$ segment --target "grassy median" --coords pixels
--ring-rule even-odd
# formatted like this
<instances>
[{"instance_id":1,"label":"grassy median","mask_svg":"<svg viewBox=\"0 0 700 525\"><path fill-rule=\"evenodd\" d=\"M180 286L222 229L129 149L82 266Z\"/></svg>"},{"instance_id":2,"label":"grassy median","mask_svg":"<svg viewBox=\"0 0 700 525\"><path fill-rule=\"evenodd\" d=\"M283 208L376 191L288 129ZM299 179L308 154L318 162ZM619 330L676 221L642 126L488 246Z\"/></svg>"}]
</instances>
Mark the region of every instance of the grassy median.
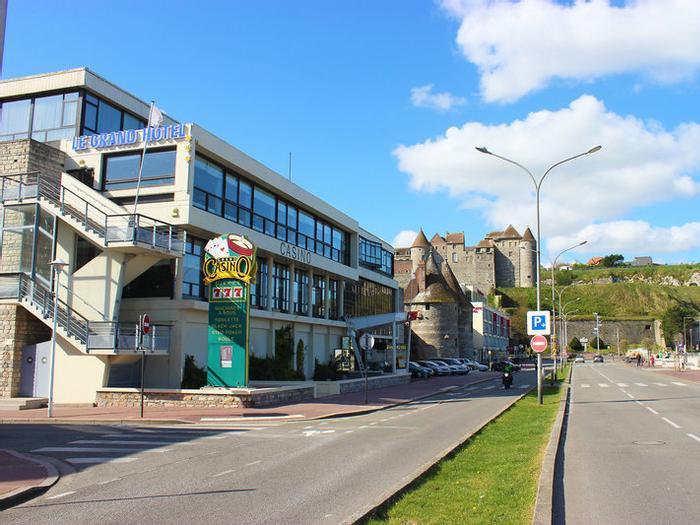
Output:
<instances>
[{"instance_id":1,"label":"grassy median","mask_svg":"<svg viewBox=\"0 0 700 525\"><path fill-rule=\"evenodd\" d=\"M385 504L365 524L398 524L402 525L445 524L531 524L542 458L561 399L560 387L544 387L543 392L543 406L538 406L536 390L532 391L507 411L485 427L452 454L416 481L398 498ZM568 368L559 375L565 378Z\"/></svg>"}]
</instances>

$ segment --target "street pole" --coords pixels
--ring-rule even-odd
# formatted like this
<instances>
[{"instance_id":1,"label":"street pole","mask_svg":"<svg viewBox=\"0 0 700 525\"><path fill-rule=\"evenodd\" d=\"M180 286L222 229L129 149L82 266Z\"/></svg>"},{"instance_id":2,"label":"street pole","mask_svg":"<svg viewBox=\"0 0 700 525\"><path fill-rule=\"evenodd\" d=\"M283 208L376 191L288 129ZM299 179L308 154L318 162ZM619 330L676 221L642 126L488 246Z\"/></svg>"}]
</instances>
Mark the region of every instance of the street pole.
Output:
<instances>
[{"instance_id":1,"label":"street pole","mask_svg":"<svg viewBox=\"0 0 700 525\"><path fill-rule=\"evenodd\" d=\"M60 283L60 275L63 268L68 264L59 259L56 259L50 263L54 273L54 295L53 316L50 359L49 374L48 409L47 414L50 419L53 415L54 387L55 365L55 359L57 332L57 324Z\"/></svg>"},{"instance_id":2,"label":"street pole","mask_svg":"<svg viewBox=\"0 0 700 525\"><path fill-rule=\"evenodd\" d=\"M528 174L534 184L536 196L536 223L537 233L536 246L537 250L536 257L537 261L536 272L536 284L537 310L540 311L541 305L541 288L540 277L541 255L541 235L540 212L540 192L542 184L547 175L555 168L560 165L583 156L594 153L600 150L602 146L598 145L591 148L585 152L573 156L562 160L550 166L544 173L538 182L530 171L524 166L517 162L489 151L486 147L476 147L477 151L486 154L491 155L520 168ZM537 378L538 404L543 405L542 388L542 360L541 353L537 353Z\"/></svg>"},{"instance_id":3,"label":"street pole","mask_svg":"<svg viewBox=\"0 0 700 525\"><path fill-rule=\"evenodd\" d=\"M620 346L619 331L619 327L616 327L616 334L617 344L617 348L618 360L621 356Z\"/></svg>"},{"instance_id":4,"label":"street pole","mask_svg":"<svg viewBox=\"0 0 700 525\"><path fill-rule=\"evenodd\" d=\"M600 355L600 328L599 315L596 311L595 315L596 321L596 355Z\"/></svg>"}]
</instances>

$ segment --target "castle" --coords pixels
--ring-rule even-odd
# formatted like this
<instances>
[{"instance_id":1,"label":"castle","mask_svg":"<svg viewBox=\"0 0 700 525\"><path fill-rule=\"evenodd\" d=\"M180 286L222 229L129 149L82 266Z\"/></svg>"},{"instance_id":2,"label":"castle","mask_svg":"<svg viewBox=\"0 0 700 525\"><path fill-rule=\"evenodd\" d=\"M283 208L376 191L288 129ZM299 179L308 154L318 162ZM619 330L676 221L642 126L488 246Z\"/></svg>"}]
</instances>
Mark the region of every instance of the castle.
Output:
<instances>
[{"instance_id":1,"label":"castle","mask_svg":"<svg viewBox=\"0 0 700 525\"><path fill-rule=\"evenodd\" d=\"M421 259L427 251L434 251L448 265L461 287L472 285L486 294L496 287L534 287L536 283L536 255L537 243L528 226L522 236L513 226L509 225L504 231L496 231L488 234L475 246L465 246L464 232L456 233L448 233L443 237L436 233L429 242L421 229L411 248L396 248L394 277L402 288L406 288Z\"/></svg>"}]
</instances>

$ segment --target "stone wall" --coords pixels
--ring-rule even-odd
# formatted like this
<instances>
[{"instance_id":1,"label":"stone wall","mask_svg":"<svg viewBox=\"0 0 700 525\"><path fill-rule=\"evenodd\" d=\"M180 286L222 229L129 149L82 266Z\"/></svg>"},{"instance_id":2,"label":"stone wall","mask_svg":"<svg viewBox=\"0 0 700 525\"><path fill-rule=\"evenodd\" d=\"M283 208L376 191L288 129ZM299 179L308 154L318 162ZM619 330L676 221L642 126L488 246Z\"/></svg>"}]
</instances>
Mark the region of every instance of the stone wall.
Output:
<instances>
[{"instance_id":1,"label":"stone wall","mask_svg":"<svg viewBox=\"0 0 700 525\"><path fill-rule=\"evenodd\" d=\"M289 387L257 389L231 389L223 391L205 388L200 390L190 389L146 389L144 397L144 405L148 407L199 408L257 408L277 405L314 398L314 386L309 384L299 387ZM133 388L104 388L96 391L96 405L100 407L140 407L140 390Z\"/></svg>"},{"instance_id":2,"label":"stone wall","mask_svg":"<svg viewBox=\"0 0 700 525\"><path fill-rule=\"evenodd\" d=\"M661 343L661 341L657 341L657 334L655 330L655 321L645 320L609 320L601 319L600 336L604 344L609 344L615 346L617 343L617 334L619 329L619 341L626 340L628 344L639 343L646 339ZM590 341L594 339L593 329L595 325L595 320L574 320L568 322L568 342L575 337L579 338L586 337Z\"/></svg>"},{"instance_id":3,"label":"stone wall","mask_svg":"<svg viewBox=\"0 0 700 525\"><path fill-rule=\"evenodd\" d=\"M438 357L460 357L458 342L458 306L454 303L432 303L428 305L413 303L412 309L419 312L424 318L412 322L411 327L413 333L412 340L412 349L415 353L415 359L426 359Z\"/></svg>"},{"instance_id":4,"label":"stone wall","mask_svg":"<svg viewBox=\"0 0 700 525\"><path fill-rule=\"evenodd\" d=\"M19 305L0 304L0 398L16 397L19 393L22 350L27 345L49 340L51 336L50 329Z\"/></svg>"},{"instance_id":5,"label":"stone wall","mask_svg":"<svg viewBox=\"0 0 700 525\"><path fill-rule=\"evenodd\" d=\"M49 145L29 139L7 142L0 142L0 175L25 173L33 171L59 178L63 170L65 162L65 153Z\"/></svg>"}]
</instances>

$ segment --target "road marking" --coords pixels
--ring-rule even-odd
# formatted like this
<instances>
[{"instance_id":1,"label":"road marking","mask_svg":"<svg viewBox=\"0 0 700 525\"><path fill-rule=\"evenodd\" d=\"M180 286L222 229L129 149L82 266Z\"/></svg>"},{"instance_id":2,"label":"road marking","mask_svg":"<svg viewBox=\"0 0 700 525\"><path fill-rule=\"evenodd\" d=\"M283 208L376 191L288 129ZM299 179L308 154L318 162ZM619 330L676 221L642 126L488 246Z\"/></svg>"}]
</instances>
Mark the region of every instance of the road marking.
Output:
<instances>
[{"instance_id":1,"label":"road marking","mask_svg":"<svg viewBox=\"0 0 700 525\"><path fill-rule=\"evenodd\" d=\"M346 430L345 432L346 434L353 433L353 430Z\"/></svg>"},{"instance_id":2,"label":"road marking","mask_svg":"<svg viewBox=\"0 0 700 525\"><path fill-rule=\"evenodd\" d=\"M590 384L581 384L580 386L583 388L589 388L590 386Z\"/></svg>"},{"instance_id":3,"label":"road marking","mask_svg":"<svg viewBox=\"0 0 700 525\"><path fill-rule=\"evenodd\" d=\"M229 469L214 475L211 477L218 477L223 476L227 474L233 473L234 471L233 469Z\"/></svg>"},{"instance_id":4,"label":"road marking","mask_svg":"<svg viewBox=\"0 0 700 525\"><path fill-rule=\"evenodd\" d=\"M636 400L635 402L641 406L645 406L644 405L641 401Z\"/></svg>"},{"instance_id":5,"label":"road marking","mask_svg":"<svg viewBox=\"0 0 700 525\"><path fill-rule=\"evenodd\" d=\"M113 479L106 480L98 483L98 485L105 485L114 482L119 481L123 478L111 478Z\"/></svg>"},{"instance_id":6,"label":"road marking","mask_svg":"<svg viewBox=\"0 0 700 525\"><path fill-rule=\"evenodd\" d=\"M63 493L49 497L48 497L45 499L52 500L57 499L76 493L76 491L69 491L64 493Z\"/></svg>"},{"instance_id":7,"label":"road marking","mask_svg":"<svg viewBox=\"0 0 700 525\"><path fill-rule=\"evenodd\" d=\"M687 383L679 382L672 382L672 384L679 386L687 386Z\"/></svg>"},{"instance_id":8,"label":"road marking","mask_svg":"<svg viewBox=\"0 0 700 525\"><path fill-rule=\"evenodd\" d=\"M660 414L652 408L650 407L646 407L649 411L656 415Z\"/></svg>"},{"instance_id":9,"label":"road marking","mask_svg":"<svg viewBox=\"0 0 700 525\"><path fill-rule=\"evenodd\" d=\"M496 388L495 384L490 386L484 387L483 390L490 390Z\"/></svg>"},{"instance_id":10,"label":"road marking","mask_svg":"<svg viewBox=\"0 0 700 525\"><path fill-rule=\"evenodd\" d=\"M44 447L37 449L31 451L34 452L110 452L164 452L172 450L170 449L143 449L142 447L130 448L100 447Z\"/></svg>"},{"instance_id":11,"label":"road marking","mask_svg":"<svg viewBox=\"0 0 700 525\"><path fill-rule=\"evenodd\" d=\"M294 415L270 416L259 416L251 417L253 416L233 417L206 417L200 418L200 421L249 421L274 420L291 419L300 418L304 418L304 414L292 414Z\"/></svg>"},{"instance_id":12,"label":"road marking","mask_svg":"<svg viewBox=\"0 0 700 525\"><path fill-rule=\"evenodd\" d=\"M333 433L336 431L334 430L308 430L303 432L304 437L308 437L321 434L328 434Z\"/></svg>"},{"instance_id":13,"label":"road marking","mask_svg":"<svg viewBox=\"0 0 700 525\"><path fill-rule=\"evenodd\" d=\"M653 383L654 385L662 387L667 387L668 385L664 383L658 383L657 382Z\"/></svg>"},{"instance_id":14,"label":"road marking","mask_svg":"<svg viewBox=\"0 0 700 525\"><path fill-rule=\"evenodd\" d=\"M597 385L600 387L603 388L607 388L610 386L606 383L601 383Z\"/></svg>"},{"instance_id":15,"label":"road marking","mask_svg":"<svg viewBox=\"0 0 700 525\"><path fill-rule=\"evenodd\" d=\"M122 457L78 457L74 458L66 458L65 461L74 464L84 464L107 463L126 463L136 461L137 458L129 457L126 458Z\"/></svg>"},{"instance_id":16,"label":"road marking","mask_svg":"<svg viewBox=\"0 0 700 525\"><path fill-rule=\"evenodd\" d=\"M245 465L247 467L252 466L258 464L262 462L261 460L258 460L251 462Z\"/></svg>"},{"instance_id":17,"label":"road marking","mask_svg":"<svg viewBox=\"0 0 700 525\"><path fill-rule=\"evenodd\" d=\"M73 441L70 441L69 444L92 444L127 445L152 445L156 446L167 445L193 445L193 443L184 442L162 441L142 441L132 440L134 441L126 440L77 440Z\"/></svg>"},{"instance_id":18,"label":"road marking","mask_svg":"<svg viewBox=\"0 0 700 525\"><path fill-rule=\"evenodd\" d=\"M647 384L643 383L635 383L636 386L644 387L648 386Z\"/></svg>"},{"instance_id":19,"label":"road marking","mask_svg":"<svg viewBox=\"0 0 700 525\"><path fill-rule=\"evenodd\" d=\"M627 392L623 392L631 399L634 399L634 396Z\"/></svg>"},{"instance_id":20,"label":"road marking","mask_svg":"<svg viewBox=\"0 0 700 525\"><path fill-rule=\"evenodd\" d=\"M693 434L689 433L687 433L688 436L697 441L700 442L700 437L697 436Z\"/></svg>"},{"instance_id":21,"label":"road marking","mask_svg":"<svg viewBox=\"0 0 700 525\"><path fill-rule=\"evenodd\" d=\"M618 387L628 387L628 384L624 383L616 383Z\"/></svg>"},{"instance_id":22,"label":"road marking","mask_svg":"<svg viewBox=\"0 0 700 525\"><path fill-rule=\"evenodd\" d=\"M367 425L363 425L357 428L360 429L365 429L369 427Z\"/></svg>"},{"instance_id":23,"label":"road marking","mask_svg":"<svg viewBox=\"0 0 700 525\"><path fill-rule=\"evenodd\" d=\"M525 384L518 387L518 388L522 389L529 388L530 386L529 384Z\"/></svg>"},{"instance_id":24,"label":"road marking","mask_svg":"<svg viewBox=\"0 0 700 525\"><path fill-rule=\"evenodd\" d=\"M678 425L672 421L664 417L662 417L662 419L675 428L679 429L680 427L681 429L680 425Z\"/></svg>"}]
</instances>

